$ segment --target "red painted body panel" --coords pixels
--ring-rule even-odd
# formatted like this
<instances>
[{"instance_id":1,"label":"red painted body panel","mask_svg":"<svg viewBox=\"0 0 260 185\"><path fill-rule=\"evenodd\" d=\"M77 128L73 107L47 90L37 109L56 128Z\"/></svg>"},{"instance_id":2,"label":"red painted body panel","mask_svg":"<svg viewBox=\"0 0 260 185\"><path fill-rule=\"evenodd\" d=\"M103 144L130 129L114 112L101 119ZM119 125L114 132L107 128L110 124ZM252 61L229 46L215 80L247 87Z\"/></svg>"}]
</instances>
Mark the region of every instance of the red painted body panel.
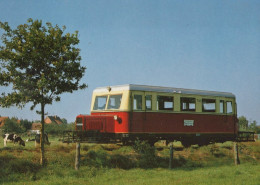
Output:
<instances>
[{"instance_id":1,"label":"red painted body panel","mask_svg":"<svg viewBox=\"0 0 260 185\"><path fill-rule=\"evenodd\" d=\"M130 116L129 112L108 112L104 113L92 113L91 116L97 116L95 117L102 116L106 116L114 118L114 116L116 116L118 117L120 121L114 120L113 118L113 123L114 129L113 133L128 133L129 131L129 114ZM110 132L109 127L108 129L109 125L106 130L106 132Z\"/></svg>"},{"instance_id":2,"label":"red painted body panel","mask_svg":"<svg viewBox=\"0 0 260 185\"><path fill-rule=\"evenodd\" d=\"M176 113L142 113L134 112L133 114L132 123L130 128L130 132L141 133L139 132L152 133L208 133L233 133L237 132L236 117L231 115L220 115L198 114ZM184 120L194 120L193 126L184 126Z\"/></svg>"},{"instance_id":3,"label":"red painted body panel","mask_svg":"<svg viewBox=\"0 0 260 185\"><path fill-rule=\"evenodd\" d=\"M83 130L99 130L100 132L111 133L166 133L164 134L175 133L193 134L198 133L215 133L232 134L237 133L237 119L235 115L219 115L201 114L179 113L163 113L141 112L104 112L100 113L93 113L89 116L83 116L84 118ZM193 126L184 126L184 120L194 120ZM114 120L115 115L120 118L118 120Z\"/></svg>"},{"instance_id":4,"label":"red painted body panel","mask_svg":"<svg viewBox=\"0 0 260 185\"><path fill-rule=\"evenodd\" d=\"M82 118L83 125L82 126L82 130L87 131L98 131L104 133L102 132L111 133L115 133L115 125L114 123L115 121L113 116L106 115L98 116L84 115L80 115L76 117L78 118Z\"/></svg>"}]
</instances>

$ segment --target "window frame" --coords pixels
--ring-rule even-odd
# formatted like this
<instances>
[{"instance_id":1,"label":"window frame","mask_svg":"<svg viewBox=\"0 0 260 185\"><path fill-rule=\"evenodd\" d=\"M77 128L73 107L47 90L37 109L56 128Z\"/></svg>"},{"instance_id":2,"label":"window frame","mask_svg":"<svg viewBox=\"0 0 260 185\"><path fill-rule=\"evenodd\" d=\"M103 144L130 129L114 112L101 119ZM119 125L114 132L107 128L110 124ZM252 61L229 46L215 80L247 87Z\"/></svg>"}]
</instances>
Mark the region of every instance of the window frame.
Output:
<instances>
[{"instance_id":1,"label":"window frame","mask_svg":"<svg viewBox=\"0 0 260 185\"><path fill-rule=\"evenodd\" d=\"M94 102L93 110L95 111L102 110L100 111L106 110L107 103L109 96L110 95L99 95L101 96L96 96ZM96 102L97 98L101 98L99 97L106 97L105 105L103 109L100 109L98 106L98 105L97 106L96 108L96 103L97 104Z\"/></svg>"},{"instance_id":2,"label":"window frame","mask_svg":"<svg viewBox=\"0 0 260 185\"><path fill-rule=\"evenodd\" d=\"M166 95L157 95L157 101L156 99L157 105L156 110L159 111L174 111L174 96ZM159 102L159 98L168 98L172 99L172 101L168 101L165 99L160 99L165 101L162 101L163 105L163 109L159 109L161 108ZM168 102L172 103L172 107L170 108L165 108L165 103L166 103Z\"/></svg>"},{"instance_id":3,"label":"window frame","mask_svg":"<svg viewBox=\"0 0 260 185\"><path fill-rule=\"evenodd\" d=\"M233 114L234 113L233 102L229 100L227 101L226 102L226 113L229 114ZM231 107L228 106L228 103L230 103ZM231 112L229 112L229 108L231 108Z\"/></svg>"},{"instance_id":4,"label":"window frame","mask_svg":"<svg viewBox=\"0 0 260 185\"><path fill-rule=\"evenodd\" d=\"M216 99L203 98L202 101L202 112L216 112ZM214 103L214 109L209 109L205 108L204 104L205 106L207 104L211 104Z\"/></svg>"},{"instance_id":5,"label":"window frame","mask_svg":"<svg viewBox=\"0 0 260 185\"><path fill-rule=\"evenodd\" d=\"M151 106L153 106L153 102L152 95L150 94L146 94L145 97L145 110L151 111L153 107ZM149 109L148 107L147 109L147 101L150 101L150 105L151 104ZM147 97L150 97L150 99L147 99Z\"/></svg>"},{"instance_id":6,"label":"window frame","mask_svg":"<svg viewBox=\"0 0 260 185\"><path fill-rule=\"evenodd\" d=\"M144 105L143 100L144 95L142 94L134 93L132 97L133 98L132 101L132 110L135 111L142 111L143 109L143 103ZM141 96L141 106L139 109L137 106L138 102L137 101L135 105L135 96ZM136 109L135 107L136 104Z\"/></svg>"},{"instance_id":7,"label":"window frame","mask_svg":"<svg viewBox=\"0 0 260 185\"><path fill-rule=\"evenodd\" d=\"M224 114L225 112L225 101L224 100L220 100L219 103L219 112L220 114ZM221 110L222 107L222 111ZM222 103L222 106L221 105Z\"/></svg>"},{"instance_id":8,"label":"window frame","mask_svg":"<svg viewBox=\"0 0 260 185\"><path fill-rule=\"evenodd\" d=\"M107 106L106 104L106 110L119 110L121 107L122 102L123 94L112 94L108 96L107 103L106 102ZM112 108L108 107L111 105L109 105L110 101L110 98L114 96L121 96L120 101L120 103L118 108Z\"/></svg>"},{"instance_id":9,"label":"window frame","mask_svg":"<svg viewBox=\"0 0 260 185\"><path fill-rule=\"evenodd\" d=\"M180 97L180 101L181 111L188 112L196 112L196 98L192 97ZM185 110L183 107L183 103L186 103L187 104L187 108ZM190 104L194 104L195 106L195 108L193 109L190 108ZM185 101L187 100L194 100L192 101Z\"/></svg>"}]
</instances>

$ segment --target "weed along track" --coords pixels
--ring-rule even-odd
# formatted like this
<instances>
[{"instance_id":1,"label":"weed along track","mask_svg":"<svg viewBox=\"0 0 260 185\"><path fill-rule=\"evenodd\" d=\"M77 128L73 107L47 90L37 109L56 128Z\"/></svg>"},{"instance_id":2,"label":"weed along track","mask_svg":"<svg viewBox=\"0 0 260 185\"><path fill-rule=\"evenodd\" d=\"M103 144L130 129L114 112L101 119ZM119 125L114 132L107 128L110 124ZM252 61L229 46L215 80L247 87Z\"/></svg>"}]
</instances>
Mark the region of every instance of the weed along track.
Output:
<instances>
[{"instance_id":1,"label":"weed along track","mask_svg":"<svg viewBox=\"0 0 260 185\"><path fill-rule=\"evenodd\" d=\"M181 184L187 184L195 180L202 182L197 176L199 173L208 176L204 182L211 178L209 182L217 183L226 180L232 184L232 179L247 179L250 183L254 180L259 180L260 162L260 142L250 143L239 143L239 151L241 166L234 166L233 143L229 142L221 144L213 144L201 147L195 146L187 148L183 148L180 142L173 143L173 150L174 152L172 164L172 170L169 170L169 147L158 141L153 148L145 142L139 142L132 146L126 146L115 144L93 144L81 143L80 154L81 155L80 168L78 171L74 171L75 157L75 144L63 144L56 138L52 138L51 145L46 147L46 151L47 167L41 167L39 162L40 150L34 146L34 142L28 142L25 148L17 146L11 146L4 148L1 142L0 157L1 171L0 182L3 184L36 184L58 184L62 183L71 184L75 183L82 184L86 183L101 184L101 179L105 180L110 179L108 184L141 184L145 182L156 185L160 178L164 185L169 182L169 178L173 182L178 182ZM240 185L242 181L236 180ZM247 177L250 170L250 178Z\"/></svg>"}]
</instances>

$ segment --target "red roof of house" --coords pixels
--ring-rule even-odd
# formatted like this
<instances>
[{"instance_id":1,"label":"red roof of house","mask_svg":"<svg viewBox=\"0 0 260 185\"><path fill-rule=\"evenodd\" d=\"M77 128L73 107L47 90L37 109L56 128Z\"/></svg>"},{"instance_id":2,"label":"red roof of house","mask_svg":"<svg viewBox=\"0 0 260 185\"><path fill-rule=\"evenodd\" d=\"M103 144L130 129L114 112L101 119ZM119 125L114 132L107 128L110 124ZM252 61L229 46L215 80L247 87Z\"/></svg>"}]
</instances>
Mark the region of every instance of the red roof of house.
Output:
<instances>
[{"instance_id":1,"label":"red roof of house","mask_svg":"<svg viewBox=\"0 0 260 185\"><path fill-rule=\"evenodd\" d=\"M3 127L6 119L10 118L8 117L0 117L0 127Z\"/></svg>"},{"instance_id":2,"label":"red roof of house","mask_svg":"<svg viewBox=\"0 0 260 185\"><path fill-rule=\"evenodd\" d=\"M59 118L61 117L55 116L47 116L45 119L45 123L48 118L52 123L61 124L64 122Z\"/></svg>"},{"instance_id":3,"label":"red roof of house","mask_svg":"<svg viewBox=\"0 0 260 185\"><path fill-rule=\"evenodd\" d=\"M41 123L32 123L31 131L32 130L40 130L41 128Z\"/></svg>"}]
</instances>

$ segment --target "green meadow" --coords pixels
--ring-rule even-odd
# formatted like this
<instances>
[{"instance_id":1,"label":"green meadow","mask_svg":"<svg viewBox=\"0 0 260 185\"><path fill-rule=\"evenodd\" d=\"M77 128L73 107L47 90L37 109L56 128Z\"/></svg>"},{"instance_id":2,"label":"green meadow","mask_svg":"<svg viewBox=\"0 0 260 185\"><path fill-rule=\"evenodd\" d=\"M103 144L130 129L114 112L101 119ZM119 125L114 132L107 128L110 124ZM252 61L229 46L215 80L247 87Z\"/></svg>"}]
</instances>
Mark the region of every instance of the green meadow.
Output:
<instances>
[{"instance_id":1,"label":"green meadow","mask_svg":"<svg viewBox=\"0 0 260 185\"><path fill-rule=\"evenodd\" d=\"M134 184L146 185L191 184L253 184L260 184L260 141L247 143L239 143L239 155L241 164L236 166L234 162L233 142L228 142L221 144L213 144L201 147L195 146L188 148L183 148L179 142L174 143L174 150L173 169L169 169L169 147L160 142L156 143L155 147L151 147L145 143L141 142L137 142L135 146L124 146L116 144L91 144L81 143L81 155L80 168L77 172L74 168L76 148L75 144L63 144L54 137L50 137L51 145L45 147L46 151L47 164L46 167L41 167L39 163L40 159L40 148L34 146L34 142L27 142L25 147L15 146L9 142L7 147L3 147L3 142L0 143L0 184L76 184L90 184L99 185L109 184L113 185Z\"/></svg>"}]
</instances>

